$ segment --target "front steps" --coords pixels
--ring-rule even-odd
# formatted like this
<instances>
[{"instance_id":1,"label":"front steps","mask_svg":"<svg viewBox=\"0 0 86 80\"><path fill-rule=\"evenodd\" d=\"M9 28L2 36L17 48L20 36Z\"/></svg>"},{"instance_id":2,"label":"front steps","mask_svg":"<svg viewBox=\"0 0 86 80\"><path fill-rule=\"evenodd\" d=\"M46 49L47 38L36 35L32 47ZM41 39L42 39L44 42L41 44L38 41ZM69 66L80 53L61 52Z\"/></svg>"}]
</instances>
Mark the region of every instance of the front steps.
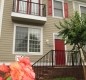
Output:
<instances>
[{"instance_id":1,"label":"front steps","mask_svg":"<svg viewBox=\"0 0 86 80\"><path fill-rule=\"evenodd\" d=\"M35 66L33 67L36 74L36 80L53 80L54 78L58 78L62 77L60 78L64 77L62 78L67 77L73 77L77 79L75 80L84 80L84 77L83 70L82 66L71 66L57 67L43 66Z\"/></svg>"}]
</instances>

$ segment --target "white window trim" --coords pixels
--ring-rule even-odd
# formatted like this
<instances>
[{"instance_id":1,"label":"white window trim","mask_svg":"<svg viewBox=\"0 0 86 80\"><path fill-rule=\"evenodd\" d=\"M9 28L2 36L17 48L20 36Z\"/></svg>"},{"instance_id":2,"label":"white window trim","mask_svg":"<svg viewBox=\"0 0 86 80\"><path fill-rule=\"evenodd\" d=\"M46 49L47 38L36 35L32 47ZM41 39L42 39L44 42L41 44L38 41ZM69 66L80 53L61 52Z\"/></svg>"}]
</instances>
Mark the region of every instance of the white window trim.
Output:
<instances>
[{"instance_id":1,"label":"white window trim","mask_svg":"<svg viewBox=\"0 0 86 80\"><path fill-rule=\"evenodd\" d=\"M75 13L75 2L74 1L72 2L73 6L73 10Z\"/></svg>"},{"instance_id":2,"label":"white window trim","mask_svg":"<svg viewBox=\"0 0 86 80\"><path fill-rule=\"evenodd\" d=\"M0 62L0 65L5 64L6 65L10 65L12 63L10 62Z\"/></svg>"},{"instance_id":3,"label":"white window trim","mask_svg":"<svg viewBox=\"0 0 86 80\"><path fill-rule=\"evenodd\" d=\"M43 55L43 27L34 26L28 25L18 24L14 23L14 28L13 41L13 54L26 55L24 54L29 55ZM15 38L16 32L16 26L24 27L31 28L36 28L41 29L41 41L40 39L41 43L40 52L29 52L29 50L26 51L28 52L15 52L15 40L16 36ZM28 45L29 47L29 44Z\"/></svg>"},{"instance_id":4,"label":"white window trim","mask_svg":"<svg viewBox=\"0 0 86 80\"><path fill-rule=\"evenodd\" d=\"M63 12L63 17L55 16L54 15L54 0L52 0L52 15L54 18L58 18L63 19L65 17L64 12L64 1L62 0L56 0L62 2Z\"/></svg>"},{"instance_id":5,"label":"white window trim","mask_svg":"<svg viewBox=\"0 0 86 80\"><path fill-rule=\"evenodd\" d=\"M86 4L79 4L79 13L81 17L81 9L80 8L81 6L86 7Z\"/></svg>"},{"instance_id":6,"label":"white window trim","mask_svg":"<svg viewBox=\"0 0 86 80\"><path fill-rule=\"evenodd\" d=\"M2 24L3 15L4 7L4 0L1 0L0 11L0 36L1 38L1 34Z\"/></svg>"}]
</instances>

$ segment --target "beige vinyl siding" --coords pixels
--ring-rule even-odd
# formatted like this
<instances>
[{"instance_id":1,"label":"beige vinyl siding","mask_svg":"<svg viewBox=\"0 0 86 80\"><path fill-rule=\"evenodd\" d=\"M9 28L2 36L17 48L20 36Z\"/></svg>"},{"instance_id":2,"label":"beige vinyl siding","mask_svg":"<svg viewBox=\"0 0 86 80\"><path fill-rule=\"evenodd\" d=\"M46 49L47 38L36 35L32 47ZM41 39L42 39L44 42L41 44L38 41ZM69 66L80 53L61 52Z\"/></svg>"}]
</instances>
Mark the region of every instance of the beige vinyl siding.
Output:
<instances>
[{"instance_id":1,"label":"beige vinyl siding","mask_svg":"<svg viewBox=\"0 0 86 80\"><path fill-rule=\"evenodd\" d=\"M1 18L0 20L0 38L1 36ZM1 0L0 1L0 18L1 16Z\"/></svg>"},{"instance_id":2,"label":"beige vinyl siding","mask_svg":"<svg viewBox=\"0 0 86 80\"><path fill-rule=\"evenodd\" d=\"M12 51L13 37L13 24L11 18L12 4L12 0L5 0L4 7L3 17L2 22L2 29L0 43L0 61L6 61L4 62L8 61L7 62L9 61L13 61L15 56L13 54L12 56Z\"/></svg>"},{"instance_id":3,"label":"beige vinyl siding","mask_svg":"<svg viewBox=\"0 0 86 80\"><path fill-rule=\"evenodd\" d=\"M79 13L79 3L78 2L74 2L74 7L75 11L78 11Z\"/></svg>"},{"instance_id":4,"label":"beige vinyl siding","mask_svg":"<svg viewBox=\"0 0 86 80\"><path fill-rule=\"evenodd\" d=\"M68 9L69 19L74 13L74 9L73 4L74 6L73 1L71 2L70 0L68 3Z\"/></svg>"},{"instance_id":5,"label":"beige vinyl siding","mask_svg":"<svg viewBox=\"0 0 86 80\"><path fill-rule=\"evenodd\" d=\"M0 40L0 60L3 61L14 61L15 59L15 55L13 53L13 41L14 27L14 23L11 18L12 6L12 1L14 0L5 0L5 5L3 17L2 29L2 33L1 33L2 35L0 36L2 36ZM43 55L37 56L39 55L29 55L29 54L25 56L29 56L31 61L34 62L44 55L45 54L52 49L53 49L54 45L53 47L53 33L57 33L58 31L58 29L53 25L55 24L59 25L59 21L63 21L63 19L55 18L51 16L48 16L48 0L42 0L44 5L44 3L46 3L46 7L47 21L44 25L40 25L42 28L43 26ZM72 12L73 10L73 6L69 5L70 6L68 7L72 9L69 9L69 16L70 15L74 12ZM46 43L47 38L49 41L50 46L49 47ZM18 22L16 23L25 24L24 22L22 23L23 22ZM31 23L27 23L28 26L30 24L31 26ZM70 4L72 4L71 1ZM37 25L39 25L38 23Z\"/></svg>"},{"instance_id":6,"label":"beige vinyl siding","mask_svg":"<svg viewBox=\"0 0 86 80\"><path fill-rule=\"evenodd\" d=\"M1 7L1 0L0 1L0 9Z\"/></svg>"}]
</instances>

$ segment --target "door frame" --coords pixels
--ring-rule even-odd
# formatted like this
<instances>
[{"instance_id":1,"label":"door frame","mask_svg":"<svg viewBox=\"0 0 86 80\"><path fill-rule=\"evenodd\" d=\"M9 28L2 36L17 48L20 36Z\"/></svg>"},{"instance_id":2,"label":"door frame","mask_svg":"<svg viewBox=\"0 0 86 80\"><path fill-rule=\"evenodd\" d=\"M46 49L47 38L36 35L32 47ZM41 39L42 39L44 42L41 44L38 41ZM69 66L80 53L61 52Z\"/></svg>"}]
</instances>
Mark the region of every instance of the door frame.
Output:
<instances>
[{"instance_id":1,"label":"door frame","mask_svg":"<svg viewBox=\"0 0 86 80\"><path fill-rule=\"evenodd\" d=\"M54 37L59 35L58 31L57 33L53 33L53 50L55 50L55 39L56 37ZM67 62L67 54L65 52L65 58L66 62L65 60L65 65L69 64ZM59 39L63 39L61 37L57 37L58 40ZM65 45L65 50L67 50L67 45ZM54 56L55 56L55 52L54 51ZM55 57L54 58L55 61ZM65 42L66 42L66 41L65 40Z\"/></svg>"}]
</instances>

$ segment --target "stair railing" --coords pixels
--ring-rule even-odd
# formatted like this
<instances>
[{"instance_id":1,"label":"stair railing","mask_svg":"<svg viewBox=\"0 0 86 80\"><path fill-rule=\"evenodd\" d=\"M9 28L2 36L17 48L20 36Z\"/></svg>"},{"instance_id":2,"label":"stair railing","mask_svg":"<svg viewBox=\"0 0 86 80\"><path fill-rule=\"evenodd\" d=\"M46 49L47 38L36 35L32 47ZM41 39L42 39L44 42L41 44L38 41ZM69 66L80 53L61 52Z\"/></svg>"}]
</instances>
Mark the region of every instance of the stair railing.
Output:
<instances>
[{"instance_id":1,"label":"stair railing","mask_svg":"<svg viewBox=\"0 0 86 80\"><path fill-rule=\"evenodd\" d=\"M49 69L50 68L52 68L58 66L62 67L67 66L77 66L82 65L81 61L81 57L78 51L71 51L57 50L50 50L49 52L42 57L32 65L36 74L36 76L37 80L40 78L42 77L40 76L44 73L42 72L45 71ZM66 59L67 57L67 61L66 60L63 62L61 62L61 61L63 57L63 53L64 55L65 53L66 57L64 57ZM58 56L56 57L56 54ZM57 58L58 58L59 59L55 59ZM57 62L55 61L58 60ZM59 56L60 56L61 57L59 57ZM60 60L60 58L61 58L61 59ZM65 63L65 64L64 65L64 63ZM68 63L68 64L67 65L67 63Z\"/></svg>"},{"instance_id":2,"label":"stair railing","mask_svg":"<svg viewBox=\"0 0 86 80\"><path fill-rule=\"evenodd\" d=\"M50 50L49 52L42 57L32 65L35 73L36 75L36 80L40 80L38 79L42 78L43 71L46 71L48 67L53 67L53 50Z\"/></svg>"},{"instance_id":3,"label":"stair railing","mask_svg":"<svg viewBox=\"0 0 86 80\"><path fill-rule=\"evenodd\" d=\"M37 61L32 65L34 66L53 66L53 50L50 50L48 53L43 56Z\"/></svg>"}]
</instances>

